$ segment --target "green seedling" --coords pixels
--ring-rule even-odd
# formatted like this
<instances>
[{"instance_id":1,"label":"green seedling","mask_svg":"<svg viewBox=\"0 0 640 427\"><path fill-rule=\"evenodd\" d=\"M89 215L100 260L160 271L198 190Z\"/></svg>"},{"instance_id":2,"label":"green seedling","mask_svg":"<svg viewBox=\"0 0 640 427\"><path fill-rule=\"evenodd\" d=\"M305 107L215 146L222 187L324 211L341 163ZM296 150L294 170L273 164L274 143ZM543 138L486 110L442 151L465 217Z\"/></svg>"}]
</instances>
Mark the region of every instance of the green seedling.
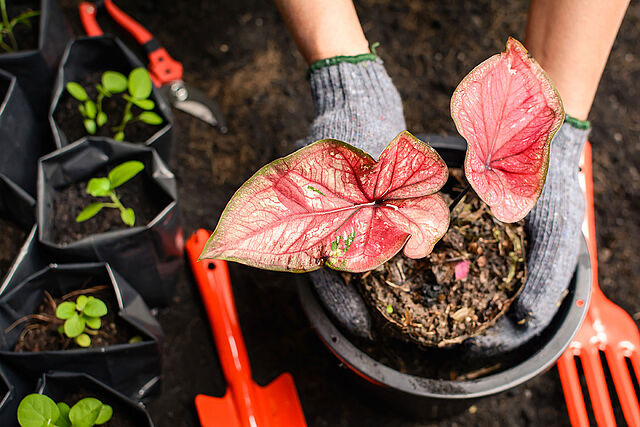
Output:
<instances>
[{"instance_id":1,"label":"green seedling","mask_svg":"<svg viewBox=\"0 0 640 427\"><path fill-rule=\"evenodd\" d=\"M130 73L128 78L121 73L114 71L106 71L101 78L101 83L96 85L97 96L95 101L91 99L86 90L79 84L75 82L67 82L66 88L70 95L82 103L78 107L83 119L83 123L87 132L92 135L96 134L97 130L107 123L108 118L102 107L104 97L109 98L118 93L126 102L124 113L119 125L111 129L114 133L113 138L120 141L124 140L125 135L124 131L127 124L136 121L140 121L147 124L154 125L162 124L163 120L160 116L152 111L155 107L154 101L148 98L152 92L152 83L148 71L143 68L136 68ZM134 117L132 110L134 105L143 111Z\"/></svg>"},{"instance_id":2,"label":"green seedling","mask_svg":"<svg viewBox=\"0 0 640 427\"><path fill-rule=\"evenodd\" d=\"M112 418L113 410L111 406L104 404L99 400L92 397L84 398L79 401L72 407L63 402L55 403L52 399L45 395L37 394L29 394L23 398L18 407L17 414L18 422L21 427L91 427L97 425L101 425L107 422Z\"/></svg>"},{"instance_id":3,"label":"green seedling","mask_svg":"<svg viewBox=\"0 0 640 427\"><path fill-rule=\"evenodd\" d=\"M92 203L84 208L76 218L76 222L83 222L93 217L104 208L115 208L120 210L121 218L126 225L133 227L135 223L135 214L132 208L125 208L114 190L131 179L144 169L144 163L137 161L128 161L115 167L109 172L107 177L93 178L87 184L86 192L94 197L109 197L112 202L98 202Z\"/></svg>"},{"instance_id":4,"label":"green seedling","mask_svg":"<svg viewBox=\"0 0 640 427\"><path fill-rule=\"evenodd\" d=\"M56 307L56 317L64 321L64 324L59 328L59 332L74 340L81 347L89 347L91 343L90 335L95 335L97 330L101 327L101 318L107 314L108 310L106 304L101 300L92 296L79 295L75 303L67 300Z\"/></svg>"},{"instance_id":5,"label":"green seedling","mask_svg":"<svg viewBox=\"0 0 640 427\"><path fill-rule=\"evenodd\" d=\"M30 10L22 13L9 21L6 4L6 0L0 0L0 10L2 17L2 21L0 24L0 46L4 51L9 53L17 51L19 49L17 41L13 32L14 28L18 25L24 25L30 28L32 25L30 19L39 15L40 11L34 11Z\"/></svg>"}]
</instances>

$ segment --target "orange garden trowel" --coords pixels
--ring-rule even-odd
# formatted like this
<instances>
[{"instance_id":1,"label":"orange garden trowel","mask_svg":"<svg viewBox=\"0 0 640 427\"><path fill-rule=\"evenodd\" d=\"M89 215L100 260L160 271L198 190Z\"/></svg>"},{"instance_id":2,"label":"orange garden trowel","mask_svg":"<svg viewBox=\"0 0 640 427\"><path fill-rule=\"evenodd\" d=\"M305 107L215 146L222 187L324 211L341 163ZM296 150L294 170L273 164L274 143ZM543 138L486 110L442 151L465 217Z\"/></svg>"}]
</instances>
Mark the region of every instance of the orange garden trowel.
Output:
<instances>
[{"instance_id":1,"label":"orange garden trowel","mask_svg":"<svg viewBox=\"0 0 640 427\"><path fill-rule=\"evenodd\" d=\"M195 402L201 425L205 427L221 426L274 427L286 427L307 426L304 417L292 376L288 373L284 373L265 387L261 387L253 381L248 357L237 316L227 263L220 260L205 260L197 262L210 233L200 228L187 242L186 247L187 255L209 318L222 368L228 387L224 397L218 398L202 395L196 396Z\"/></svg>"}]
</instances>

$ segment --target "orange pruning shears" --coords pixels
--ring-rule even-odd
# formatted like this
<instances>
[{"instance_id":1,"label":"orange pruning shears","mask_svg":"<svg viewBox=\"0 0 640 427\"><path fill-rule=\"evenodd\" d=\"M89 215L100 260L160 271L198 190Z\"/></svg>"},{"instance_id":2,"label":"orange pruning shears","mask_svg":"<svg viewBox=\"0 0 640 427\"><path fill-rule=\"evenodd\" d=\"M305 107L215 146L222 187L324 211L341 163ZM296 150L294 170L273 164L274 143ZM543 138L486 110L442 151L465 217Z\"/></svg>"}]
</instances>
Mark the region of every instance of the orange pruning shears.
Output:
<instances>
[{"instance_id":1,"label":"orange pruning shears","mask_svg":"<svg viewBox=\"0 0 640 427\"><path fill-rule=\"evenodd\" d=\"M201 91L186 84L183 80L183 65L171 57L148 30L116 6L112 0L105 0L95 3L82 2L79 6L80 19L88 36L98 36L104 34L96 19L98 8L103 7L116 22L134 37L146 52L149 60L148 69L153 82L163 93L174 107L191 115L213 126L217 126L221 133L226 133L227 129L224 118L218 105Z\"/></svg>"}]
</instances>

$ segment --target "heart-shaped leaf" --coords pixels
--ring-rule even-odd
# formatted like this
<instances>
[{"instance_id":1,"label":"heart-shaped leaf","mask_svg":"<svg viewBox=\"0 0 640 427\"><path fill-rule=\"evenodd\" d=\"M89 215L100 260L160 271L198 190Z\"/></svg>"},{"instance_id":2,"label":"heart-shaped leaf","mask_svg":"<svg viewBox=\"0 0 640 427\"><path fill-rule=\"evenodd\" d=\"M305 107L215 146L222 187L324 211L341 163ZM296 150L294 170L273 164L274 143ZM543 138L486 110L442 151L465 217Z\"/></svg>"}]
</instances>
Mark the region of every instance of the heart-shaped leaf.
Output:
<instances>
[{"instance_id":1,"label":"heart-shaped leaf","mask_svg":"<svg viewBox=\"0 0 640 427\"><path fill-rule=\"evenodd\" d=\"M72 317L76 312L76 305L72 302L66 301L57 306L56 311L56 316L60 319L68 319Z\"/></svg>"},{"instance_id":2,"label":"heart-shaped leaf","mask_svg":"<svg viewBox=\"0 0 640 427\"><path fill-rule=\"evenodd\" d=\"M326 265L338 270L360 272L372 269L389 259L404 247L404 254L415 259L426 256L449 227L449 210L441 196L436 193L447 180L448 171L444 162L431 146L402 131L384 150L377 163L367 154L345 143L334 140L320 140L262 168L237 191L225 209L215 231L209 240L201 257L226 259L266 269L300 272L314 270Z\"/></svg>"},{"instance_id":3,"label":"heart-shaped leaf","mask_svg":"<svg viewBox=\"0 0 640 427\"><path fill-rule=\"evenodd\" d=\"M546 178L551 140L563 121L564 113L560 97L544 71L517 40L509 38L505 51L486 60L469 73L458 86L451 99L451 113L460 134L467 140L468 146L465 162L465 172L467 179L481 199L489 205L495 217L503 222L514 222L523 218L534 206L542 190Z\"/></svg>"}]
</instances>

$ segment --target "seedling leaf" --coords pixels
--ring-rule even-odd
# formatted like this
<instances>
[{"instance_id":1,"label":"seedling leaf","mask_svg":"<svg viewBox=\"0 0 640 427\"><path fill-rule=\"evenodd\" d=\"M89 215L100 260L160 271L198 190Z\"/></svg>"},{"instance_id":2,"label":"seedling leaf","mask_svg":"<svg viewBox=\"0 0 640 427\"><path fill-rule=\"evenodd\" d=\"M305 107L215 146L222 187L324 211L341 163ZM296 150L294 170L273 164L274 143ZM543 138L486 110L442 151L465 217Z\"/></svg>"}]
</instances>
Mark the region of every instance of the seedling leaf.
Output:
<instances>
[{"instance_id":1,"label":"seedling leaf","mask_svg":"<svg viewBox=\"0 0 640 427\"><path fill-rule=\"evenodd\" d=\"M130 208L128 208L121 212L121 218L124 223L132 228L135 224L135 215L134 211Z\"/></svg>"},{"instance_id":2,"label":"seedling leaf","mask_svg":"<svg viewBox=\"0 0 640 427\"><path fill-rule=\"evenodd\" d=\"M138 99L144 99L148 98L152 91L152 83L149 74L147 70L143 68L137 68L131 71L129 76L128 87L130 95Z\"/></svg>"},{"instance_id":3,"label":"seedling leaf","mask_svg":"<svg viewBox=\"0 0 640 427\"><path fill-rule=\"evenodd\" d=\"M84 102L89 99L86 90L79 84L75 82L68 82L65 86L70 95L79 101Z\"/></svg>"},{"instance_id":4,"label":"seedling leaf","mask_svg":"<svg viewBox=\"0 0 640 427\"><path fill-rule=\"evenodd\" d=\"M82 222L87 220L91 218L97 214L103 207L103 203L97 202L98 203L93 203L85 207L78 215L75 220L77 222Z\"/></svg>"},{"instance_id":5,"label":"seedling leaf","mask_svg":"<svg viewBox=\"0 0 640 427\"><path fill-rule=\"evenodd\" d=\"M76 312L76 305L72 302L66 301L57 306L56 313L57 318L65 320L71 318Z\"/></svg>"},{"instance_id":6,"label":"seedling leaf","mask_svg":"<svg viewBox=\"0 0 640 427\"><path fill-rule=\"evenodd\" d=\"M139 161L127 161L115 167L110 171L108 175L108 179L110 183L110 188L114 189L125 183L137 175L137 174L144 169L144 164Z\"/></svg>"},{"instance_id":7,"label":"seedling leaf","mask_svg":"<svg viewBox=\"0 0 640 427\"><path fill-rule=\"evenodd\" d=\"M91 178L87 185L86 192L95 197L105 197L109 195L112 189L110 180L107 178L101 177L103 178Z\"/></svg>"},{"instance_id":8,"label":"seedling leaf","mask_svg":"<svg viewBox=\"0 0 640 427\"><path fill-rule=\"evenodd\" d=\"M118 72L112 71L107 71L103 73L101 80L103 86L109 93L121 93L127 90L127 78L122 74Z\"/></svg>"},{"instance_id":9,"label":"seedling leaf","mask_svg":"<svg viewBox=\"0 0 640 427\"><path fill-rule=\"evenodd\" d=\"M57 406L60 412L59 416L55 423L56 427L72 427L69 417L70 408L67 404L63 402L58 402Z\"/></svg>"},{"instance_id":10,"label":"seedling leaf","mask_svg":"<svg viewBox=\"0 0 640 427\"><path fill-rule=\"evenodd\" d=\"M155 106L155 104L153 100L147 99L137 99L131 96L124 94L123 97L126 100L132 103L142 109L147 110L152 110Z\"/></svg>"},{"instance_id":11,"label":"seedling leaf","mask_svg":"<svg viewBox=\"0 0 640 427\"><path fill-rule=\"evenodd\" d=\"M84 398L77 402L71 409L69 415L72 425L85 426L93 426L96 422L100 414L103 405L101 401L95 398L89 397L88 398Z\"/></svg>"},{"instance_id":12,"label":"seedling leaf","mask_svg":"<svg viewBox=\"0 0 640 427\"><path fill-rule=\"evenodd\" d=\"M23 398L18 407L17 414L18 421L21 427L42 427L51 426L60 417L60 410L53 400L46 396L38 394L29 394Z\"/></svg>"},{"instance_id":13,"label":"seedling leaf","mask_svg":"<svg viewBox=\"0 0 640 427\"><path fill-rule=\"evenodd\" d=\"M106 113L102 112L99 112L96 118L97 125L100 127L104 126L106 123L108 118L107 117Z\"/></svg>"},{"instance_id":14,"label":"seedling leaf","mask_svg":"<svg viewBox=\"0 0 640 427\"><path fill-rule=\"evenodd\" d=\"M150 111L146 111L141 113L138 117L139 120L147 124L154 125L158 125L162 123L163 121L162 117L155 113Z\"/></svg>"},{"instance_id":15,"label":"seedling leaf","mask_svg":"<svg viewBox=\"0 0 640 427\"><path fill-rule=\"evenodd\" d=\"M75 337L75 341L78 346L86 348L90 346L91 342L90 336L85 333L83 333Z\"/></svg>"},{"instance_id":16,"label":"seedling leaf","mask_svg":"<svg viewBox=\"0 0 640 427\"><path fill-rule=\"evenodd\" d=\"M94 297L90 297L87 302L83 310L83 313L91 317L100 317L106 315L108 311L106 305L103 301L99 299Z\"/></svg>"},{"instance_id":17,"label":"seedling leaf","mask_svg":"<svg viewBox=\"0 0 640 427\"><path fill-rule=\"evenodd\" d=\"M85 119L83 122L84 126L86 130L89 134L94 135L96 132L97 128L96 123L94 120L90 119ZM86 107L85 105L85 109L86 111Z\"/></svg>"},{"instance_id":18,"label":"seedling leaf","mask_svg":"<svg viewBox=\"0 0 640 427\"><path fill-rule=\"evenodd\" d=\"M85 315L86 316L83 316L85 320L86 326L92 329L99 329L101 326L101 319L98 317L93 317Z\"/></svg>"},{"instance_id":19,"label":"seedling leaf","mask_svg":"<svg viewBox=\"0 0 640 427\"><path fill-rule=\"evenodd\" d=\"M548 164L551 140L563 121L564 113L560 97L546 74L520 43L509 37L505 51L486 60L469 73L458 86L451 99L451 112L459 133L469 142L465 162L465 175L480 198L489 205L495 217L504 222L515 222L524 217L534 206L544 186Z\"/></svg>"},{"instance_id":20,"label":"seedling leaf","mask_svg":"<svg viewBox=\"0 0 640 427\"><path fill-rule=\"evenodd\" d=\"M85 295L80 295L76 300L76 306L79 311L83 311L84 310L86 305L90 298Z\"/></svg>"},{"instance_id":21,"label":"seedling leaf","mask_svg":"<svg viewBox=\"0 0 640 427\"><path fill-rule=\"evenodd\" d=\"M84 318L80 316L76 313L70 318L65 321L64 325L64 329L65 335L70 338L74 338L81 334L84 330L85 326L85 322Z\"/></svg>"},{"instance_id":22,"label":"seedling leaf","mask_svg":"<svg viewBox=\"0 0 640 427\"><path fill-rule=\"evenodd\" d=\"M119 141L123 141L124 139L124 132L120 131L121 132L117 132L114 136L114 139Z\"/></svg>"},{"instance_id":23,"label":"seedling leaf","mask_svg":"<svg viewBox=\"0 0 640 427\"><path fill-rule=\"evenodd\" d=\"M91 119L95 119L97 112L96 104L92 101L88 99L85 103L85 112L87 117Z\"/></svg>"},{"instance_id":24,"label":"seedling leaf","mask_svg":"<svg viewBox=\"0 0 640 427\"><path fill-rule=\"evenodd\" d=\"M101 408L97 418L95 422L96 425L100 425L105 423L109 421L111 418L113 414L113 410L111 406L109 405L103 404Z\"/></svg>"},{"instance_id":25,"label":"seedling leaf","mask_svg":"<svg viewBox=\"0 0 640 427\"><path fill-rule=\"evenodd\" d=\"M437 240L446 232L449 222L448 206L437 192L447 180L448 171L444 162L431 146L402 131L385 149L377 163L367 154L343 142L332 140L319 141L262 168L237 191L225 209L215 231L207 243L201 258L215 258L236 261L261 268L298 272L316 270L324 264L338 270L360 272L372 269L389 259L404 247L404 255L418 259L429 254Z\"/></svg>"}]
</instances>

